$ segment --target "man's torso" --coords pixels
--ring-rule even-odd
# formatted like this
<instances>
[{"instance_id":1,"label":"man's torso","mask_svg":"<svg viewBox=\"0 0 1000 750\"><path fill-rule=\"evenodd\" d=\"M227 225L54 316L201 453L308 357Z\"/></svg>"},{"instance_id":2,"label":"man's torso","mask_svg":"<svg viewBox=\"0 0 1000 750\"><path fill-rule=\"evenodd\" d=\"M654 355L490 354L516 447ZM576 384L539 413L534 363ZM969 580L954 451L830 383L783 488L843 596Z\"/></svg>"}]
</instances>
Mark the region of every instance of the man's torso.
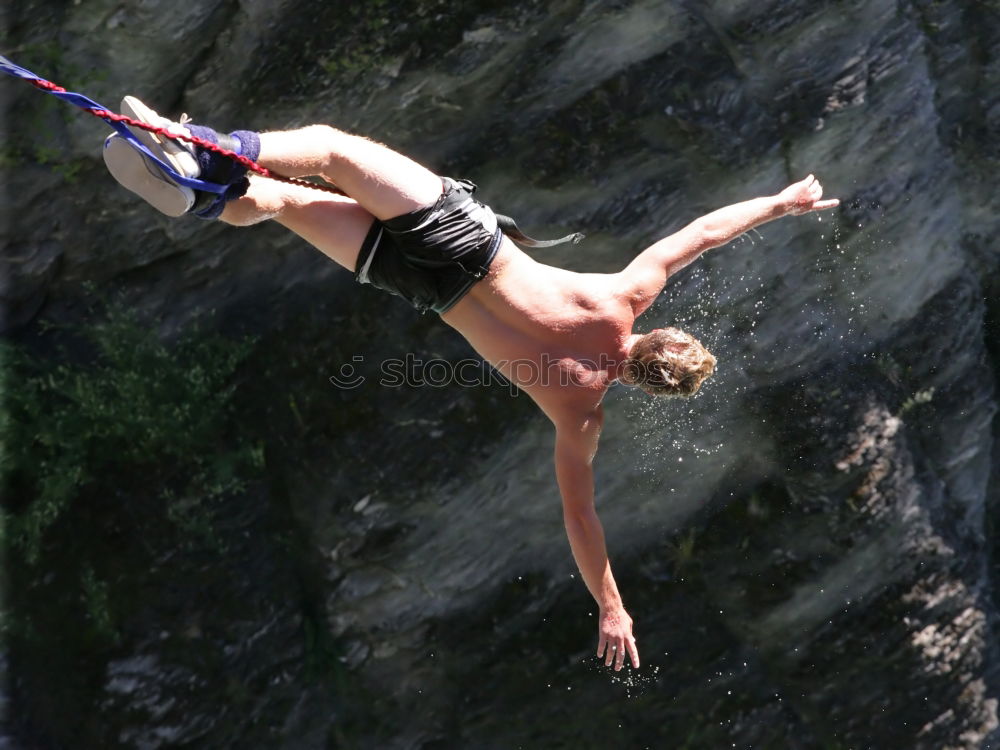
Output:
<instances>
[{"instance_id":1,"label":"man's torso","mask_svg":"<svg viewBox=\"0 0 1000 750\"><path fill-rule=\"evenodd\" d=\"M528 393L551 418L566 411L585 411L597 406L614 377L616 369L627 351L634 318L632 308L616 286L618 274L580 274L537 263L505 238L486 278L474 285L466 295L441 318L459 331L490 364Z\"/></svg>"}]
</instances>

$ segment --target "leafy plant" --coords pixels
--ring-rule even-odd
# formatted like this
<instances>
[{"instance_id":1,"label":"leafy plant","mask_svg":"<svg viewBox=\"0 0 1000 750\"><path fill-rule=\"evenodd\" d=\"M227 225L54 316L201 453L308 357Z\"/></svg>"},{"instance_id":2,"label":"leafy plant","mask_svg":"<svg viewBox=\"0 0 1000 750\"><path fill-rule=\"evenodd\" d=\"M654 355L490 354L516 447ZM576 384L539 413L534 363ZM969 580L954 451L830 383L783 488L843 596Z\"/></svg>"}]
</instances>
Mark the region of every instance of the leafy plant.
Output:
<instances>
[{"instance_id":1,"label":"leafy plant","mask_svg":"<svg viewBox=\"0 0 1000 750\"><path fill-rule=\"evenodd\" d=\"M235 386L232 376L251 351L251 342L201 335L196 328L168 346L126 310L114 306L100 323L71 333L71 340L85 353L72 359L63 351L57 361L28 354L8 344L1 349L3 377L0 417L0 473L5 491L0 520L0 539L21 553L30 565L38 562L46 533L81 496L120 497L131 487L166 504L166 516L186 531L210 532L209 501L239 491L262 465L262 451L245 439L225 440Z\"/></svg>"}]
</instances>

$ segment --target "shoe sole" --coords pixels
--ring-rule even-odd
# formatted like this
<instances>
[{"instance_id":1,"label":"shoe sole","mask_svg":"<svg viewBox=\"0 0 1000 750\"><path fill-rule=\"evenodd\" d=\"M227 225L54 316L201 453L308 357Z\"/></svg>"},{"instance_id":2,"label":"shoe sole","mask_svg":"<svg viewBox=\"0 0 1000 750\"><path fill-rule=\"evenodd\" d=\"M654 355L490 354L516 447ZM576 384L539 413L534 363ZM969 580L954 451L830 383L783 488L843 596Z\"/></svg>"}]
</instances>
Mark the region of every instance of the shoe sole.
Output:
<instances>
[{"instance_id":1,"label":"shoe sole","mask_svg":"<svg viewBox=\"0 0 1000 750\"><path fill-rule=\"evenodd\" d=\"M195 203L195 192L189 188L178 185L169 179L159 166L152 162L125 139L116 133L108 137L105 142L103 153L105 163L112 176L124 187L140 197L161 213L173 218L181 216L188 212Z\"/></svg>"}]
</instances>

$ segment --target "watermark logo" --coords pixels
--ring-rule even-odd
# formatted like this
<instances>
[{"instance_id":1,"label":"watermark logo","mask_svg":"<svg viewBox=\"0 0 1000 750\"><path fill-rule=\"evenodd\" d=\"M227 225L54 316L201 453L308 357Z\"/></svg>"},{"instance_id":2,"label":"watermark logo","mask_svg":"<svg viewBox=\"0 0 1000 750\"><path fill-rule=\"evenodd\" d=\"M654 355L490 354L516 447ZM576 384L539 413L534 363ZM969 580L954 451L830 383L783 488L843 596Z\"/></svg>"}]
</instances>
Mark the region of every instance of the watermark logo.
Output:
<instances>
[{"instance_id":1,"label":"watermark logo","mask_svg":"<svg viewBox=\"0 0 1000 750\"><path fill-rule=\"evenodd\" d=\"M359 371L361 365L364 361L363 355L353 355L351 363L345 363L341 365L337 374L333 375L328 378L331 383L342 390L352 390L363 385L366 379Z\"/></svg>"},{"instance_id":2,"label":"watermark logo","mask_svg":"<svg viewBox=\"0 0 1000 750\"><path fill-rule=\"evenodd\" d=\"M477 358L466 358L455 361L438 358L424 359L410 353L401 358L382 359L375 367L366 365L364 355L353 355L350 362L342 363L336 373L328 378L330 383L341 390L353 390L371 382L386 388L419 387L441 388L450 386L475 387L501 385L516 395L520 388L534 385L585 386L608 381L608 374L617 371L617 362L605 357L599 362L566 359L560 360L544 354L537 360L526 359L496 362L493 366Z\"/></svg>"}]
</instances>

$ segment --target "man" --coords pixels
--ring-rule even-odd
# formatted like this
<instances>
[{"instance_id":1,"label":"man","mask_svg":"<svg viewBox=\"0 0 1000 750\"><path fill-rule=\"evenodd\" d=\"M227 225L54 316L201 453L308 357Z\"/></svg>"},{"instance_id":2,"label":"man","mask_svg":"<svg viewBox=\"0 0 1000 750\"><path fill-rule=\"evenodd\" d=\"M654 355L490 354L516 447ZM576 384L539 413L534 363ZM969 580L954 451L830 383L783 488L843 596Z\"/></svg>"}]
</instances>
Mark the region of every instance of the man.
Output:
<instances>
[{"instance_id":1,"label":"man","mask_svg":"<svg viewBox=\"0 0 1000 750\"><path fill-rule=\"evenodd\" d=\"M602 527L594 509L593 463L603 420L602 399L613 382L638 385L652 395L691 395L714 370L716 360L691 336L670 327L642 335L632 331L637 318L654 302L669 278L708 249L725 244L755 226L782 216L832 208L838 200L821 200L822 188L812 175L771 197L753 199L712 212L649 247L617 274L579 274L538 263L517 248L500 229L493 211L472 199L473 184L443 178L381 144L319 124L288 132L219 134L205 127L170 122L130 96L122 102L122 113L177 134L189 134L237 152L286 177L320 176L346 193L340 196L252 175L229 158L175 139L139 130L135 133L150 150L182 176L205 179L230 186L221 196L181 186L116 133L105 141L105 160L115 179L169 216L191 212L241 227L271 219L287 227L365 282L401 295L420 309L433 309L502 374L528 393L555 426L555 469L571 549L587 587L600 607L597 656L620 671L627 652L634 667L640 666L631 620L624 607L608 561Z\"/></svg>"}]
</instances>

